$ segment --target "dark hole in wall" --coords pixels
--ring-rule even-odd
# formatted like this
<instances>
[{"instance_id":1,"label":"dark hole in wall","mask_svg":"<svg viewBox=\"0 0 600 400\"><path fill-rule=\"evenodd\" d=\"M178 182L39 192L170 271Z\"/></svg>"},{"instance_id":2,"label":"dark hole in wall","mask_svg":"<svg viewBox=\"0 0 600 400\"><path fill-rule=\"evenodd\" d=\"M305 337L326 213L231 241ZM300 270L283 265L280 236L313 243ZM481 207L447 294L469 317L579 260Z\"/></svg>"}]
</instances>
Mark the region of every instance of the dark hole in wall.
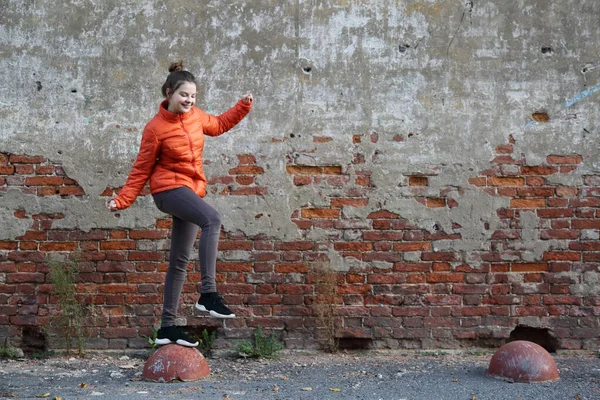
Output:
<instances>
[{"instance_id":1,"label":"dark hole in wall","mask_svg":"<svg viewBox=\"0 0 600 400\"><path fill-rule=\"evenodd\" d=\"M508 342L520 340L530 341L539 345L549 352L554 353L560 346L559 340L551 330L547 328L535 328L522 325L518 325L510 334Z\"/></svg>"},{"instance_id":2,"label":"dark hole in wall","mask_svg":"<svg viewBox=\"0 0 600 400\"><path fill-rule=\"evenodd\" d=\"M24 326L22 330L22 335L21 348L25 354L29 355L37 353L42 353L48 351L48 345L47 338L45 334L40 327L34 326Z\"/></svg>"},{"instance_id":3,"label":"dark hole in wall","mask_svg":"<svg viewBox=\"0 0 600 400\"><path fill-rule=\"evenodd\" d=\"M369 338L358 338L347 337L343 338L337 338L338 344L338 348L341 350L359 350L370 349L373 339Z\"/></svg>"},{"instance_id":4,"label":"dark hole in wall","mask_svg":"<svg viewBox=\"0 0 600 400\"><path fill-rule=\"evenodd\" d=\"M405 53L410 47L410 45L406 44L402 44L404 45L399 45L398 49L400 53Z\"/></svg>"},{"instance_id":5,"label":"dark hole in wall","mask_svg":"<svg viewBox=\"0 0 600 400\"><path fill-rule=\"evenodd\" d=\"M542 54L551 54L553 51L552 47L548 46L543 46L541 49Z\"/></svg>"}]
</instances>

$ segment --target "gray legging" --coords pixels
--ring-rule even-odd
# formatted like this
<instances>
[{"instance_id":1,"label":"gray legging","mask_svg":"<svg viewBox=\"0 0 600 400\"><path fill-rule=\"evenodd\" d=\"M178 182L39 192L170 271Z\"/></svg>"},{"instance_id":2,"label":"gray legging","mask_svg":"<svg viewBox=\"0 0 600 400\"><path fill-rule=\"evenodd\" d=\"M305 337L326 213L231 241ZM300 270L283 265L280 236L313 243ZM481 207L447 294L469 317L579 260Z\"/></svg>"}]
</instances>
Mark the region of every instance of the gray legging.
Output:
<instances>
[{"instance_id":1,"label":"gray legging","mask_svg":"<svg viewBox=\"0 0 600 400\"><path fill-rule=\"evenodd\" d=\"M201 293L217 292L215 280L218 243L221 225L221 215L188 187L179 188L157 193L152 196L158 209L173 216L173 221L169 266L166 276L165 282L163 308L161 323L161 328L175 325L178 305L185 278L191 250L197 236L198 228L202 229L199 246L199 261L201 276Z\"/></svg>"}]
</instances>

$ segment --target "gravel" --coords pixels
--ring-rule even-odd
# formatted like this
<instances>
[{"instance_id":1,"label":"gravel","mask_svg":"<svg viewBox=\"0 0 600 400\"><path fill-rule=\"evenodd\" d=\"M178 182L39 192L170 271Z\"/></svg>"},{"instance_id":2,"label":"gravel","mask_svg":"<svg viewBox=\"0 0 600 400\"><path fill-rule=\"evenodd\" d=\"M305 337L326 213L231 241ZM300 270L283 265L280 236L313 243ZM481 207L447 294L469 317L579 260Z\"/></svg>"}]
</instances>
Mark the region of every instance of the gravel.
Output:
<instances>
[{"instance_id":1,"label":"gravel","mask_svg":"<svg viewBox=\"0 0 600 400\"><path fill-rule=\"evenodd\" d=\"M44 360L28 359L0 361L0 398L36 399L40 397L70 399L209 399L256 400L275 399L312 400L316 399L415 400L441 399L454 400L523 400L527 399L566 400L600 399L600 362L592 352L571 352L554 355L561 377L559 381L533 384L508 382L487 376L486 372L492 352L457 353L396 351L392 352L363 351L334 354L295 352L284 352L278 360L249 360L221 357L207 359L213 373L204 380L191 382L154 383L141 380L141 373L145 360L144 356L98 353L82 358L55 356Z\"/></svg>"}]
</instances>

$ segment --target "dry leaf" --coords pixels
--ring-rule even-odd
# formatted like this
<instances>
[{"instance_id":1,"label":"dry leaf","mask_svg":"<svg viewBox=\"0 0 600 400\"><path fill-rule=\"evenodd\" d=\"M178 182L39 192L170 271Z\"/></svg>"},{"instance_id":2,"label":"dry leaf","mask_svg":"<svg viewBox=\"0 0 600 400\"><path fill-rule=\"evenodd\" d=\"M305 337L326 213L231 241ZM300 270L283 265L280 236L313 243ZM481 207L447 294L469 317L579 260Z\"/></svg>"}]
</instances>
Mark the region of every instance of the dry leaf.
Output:
<instances>
[{"instance_id":1,"label":"dry leaf","mask_svg":"<svg viewBox=\"0 0 600 400\"><path fill-rule=\"evenodd\" d=\"M337 392L341 392L341 389L339 388L329 388L330 391Z\"/></svg>"},{"instance_id":2,"label":"dry leaf","mask_svg":"<svg viewBox=\"0 0 600 400\"><path fill-rule=\"evenodd\" d=\"M274 385L273 390L274 392L278 392L279 391L279 387L276 385Z\"/></svg>"},{"instance_id":3,"label":"dry leaf","mask_svg":"<svg viewBox=\"0 0 600 400\"><path fill-rule=\"evenodd\" d=\"M457 378L455 379L453 379L452 382L459 382L459 379Z\"/></svg>"},{"instance_id":4,"label":"dry leaf","mask_svg":"<svg viewBox=\"0 0 600 400\"><path fill-rule=\"evenodd\" d=\"M62 397L55 396L53 399L54 400L62 400Z\"/></svg>"},{"instance_id":5,"label":"dry leaf","mask_svg":"<svg viewBox=\"0 0 600 400\"><path fill-rule=\"evenodd\" d=\"M291 379L288 377L284 377L283 380L287 381L287 380Z\"/></svg>"},{"instance_id":6,"label":"dry leaf","mask_svg":"<svg viewBox=\"0 0 600 400\"><path fill-rule=\"evenodd\" d=\"M472 396L471 400L477 400L475 396Z\"/></svg>"},{"instance_id":7,"label":"dry leaf","mask_svg":"<svg viewBox=\"0 0 600 400\"><path fill-rule=\"evenodd\" d=\"M88 384L86 383L81 383L80 386L82 388L87 388L88 386Z\"/></svg>"},{"instance_id":8,"label":"dry leaf","mask_svg":"<svg viewBox=\"0 0 600 400\"><path fill-rule=\"evenodd\" d=\"M306 388L301 388L302 391L310 391L314 390L310 387L304 387Z\"/></svg>"},{"instance_id":9,"label":"dry leaf","mask_svg":"<svg viewBox=\"0 0 600 400\"><path fill-rule=\"evenodd\" d=\"M46 398L50 396L52 394L48 393L44 393L46 394L36 395L37 398Z\"/></svg>"}]
</instances>

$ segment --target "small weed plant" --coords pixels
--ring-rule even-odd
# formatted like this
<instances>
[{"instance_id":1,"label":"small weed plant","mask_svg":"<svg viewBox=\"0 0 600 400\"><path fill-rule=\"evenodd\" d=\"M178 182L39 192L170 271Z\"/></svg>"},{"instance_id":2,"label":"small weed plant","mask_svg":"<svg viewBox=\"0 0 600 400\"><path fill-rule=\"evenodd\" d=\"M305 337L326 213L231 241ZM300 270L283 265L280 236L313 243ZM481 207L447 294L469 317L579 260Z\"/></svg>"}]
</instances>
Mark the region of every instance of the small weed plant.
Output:
<instances>
[{"instance_id":1,"label":"small weed plant","mask_svg":"<svg viewBox=\"0 0 600 400\"><path fill-rule=\"evenodd\" d=\"M149 351L149 355L151 355L157 350L159 345L156 342L157 337L158 333L158 330L152 327L149 329L151 330L151 334L150 336L144 335L145 338L147 338L150 347L148 351Z\"/></svg>"},{"instance_id":2,"label":"small weed plant","mask_svg":"<svg viewBox=\"0 0 600 400\"><path fill-rule=\"evenodd\" d=\"M0 359L13 359L18 358L22 356L22 354L19 349L16 348L9 345L8 341L8 337L4 339L4 343L0 348Z\"/></svg>"},{"instance_id":3,"label":"small weed plant","mask_svg":"<svg viewBox=\"0 0 600 400\"><path fill-rule=\"evenodd\" d=\"M54 295L56 296L60 310L58 314L52 317L53 320L50 329L60 332L64 336L67 353L70 353L74 345L79 356L85 355L85 347L87 339L89 335L85 325L86 320L90 317L91 313L90 307L85 305L85 303L77 293L77 284L79 280L79 256L76 254L69 259L63 260L53 260L49 262L50 270L50 280L54 287Z\"/></svg>"},{"instance_id":4,"label":"small weed plant","mask_svg":"<svg viewBox=\"0 0 600 400\"><path fill-rule=\"evenodd\" d=\"M279 357L278 356L277 352L285 347L280 343L278 341L273 333L267 336L265 334L262 327L260 325L253 334L252 342L244 341L239 344L236 350L240 357L249 358L265 358L270 359Z\"/></svg>"},{"instance_id":5,"label":"small weed plant","mask_svg":"<svg viewBox=\"0 0 600 400\"><path fill-rule=\"evenodd\" d=\"M200 339L198 337L199 345L199 349L204 356L209 357L212 355L213 346L216 339L217 335L216 331L209 332L206 328L202 332Z\"/></svg>"},{"instance_id":6,"label":"small weed plant","mask_svg":"<svg viewBox=\"0 0 600 400\"><path fill-rule=\"evenodd\" d=\"M337 286L336 273L329 264L323 264L319 263L312 266L313 272L316 276L316 293L315 300L312 305L313 311L317 318L318 328L324 331L325 337L321 344L324 350L331 353L337 352L339 348L339 342L336 336L336 322L337 308L336 304L337 294Z\"/></svg>"}]
</instances>

